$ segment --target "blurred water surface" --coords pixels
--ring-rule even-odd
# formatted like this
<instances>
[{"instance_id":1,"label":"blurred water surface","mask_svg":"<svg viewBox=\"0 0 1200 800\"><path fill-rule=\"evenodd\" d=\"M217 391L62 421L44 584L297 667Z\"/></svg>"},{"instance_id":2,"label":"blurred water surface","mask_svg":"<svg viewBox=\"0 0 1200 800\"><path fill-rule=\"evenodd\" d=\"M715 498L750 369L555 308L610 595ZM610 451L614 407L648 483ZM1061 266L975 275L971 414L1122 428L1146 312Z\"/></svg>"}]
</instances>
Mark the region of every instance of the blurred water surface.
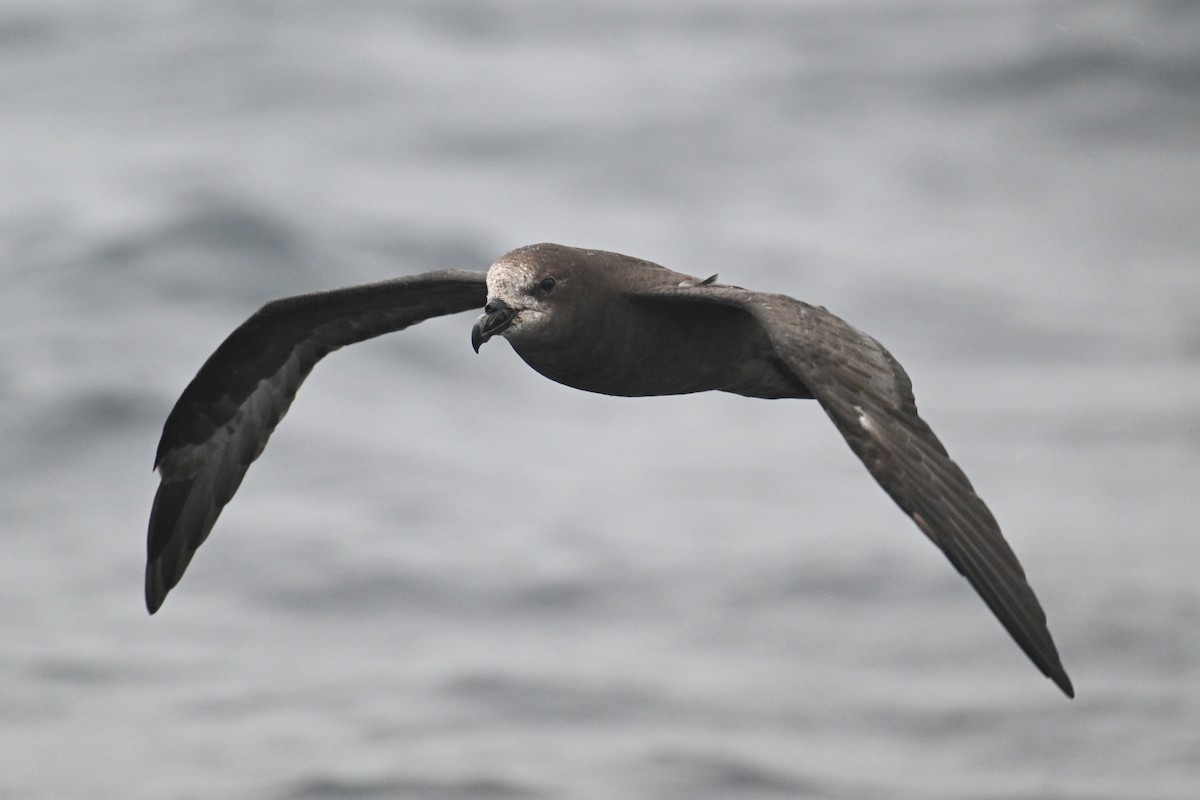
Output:
<instances>
[{"instance_id":1,"label":"blurred water surface","mask_svg":"<svg viewBox=\"0 0 1200 800\"><path fill-rule=\"evenodd\" d=\"M228 2L0 1L0 522L0 796L16 798L913 798L1194 798L1200 790L1200 554L1195 522L1200 455L1200 4L1146 0L563 2ZM882 339L910 369L922 409L997 514L1042 600L1079 696L1070 703L1034 670L953 570L873 484L814 404L717 396L623 400L574 393L534 375L501 342L471 354L468 315L438 321L340 353L321 365L163 612L147 618L140 597L145 524L156 481L149 469L161 423L178 393L222 337L266 299L447 266L481 269L506 250L540 240L626 251L687 272L820 302Z\"/></svg>"}]
</instances>

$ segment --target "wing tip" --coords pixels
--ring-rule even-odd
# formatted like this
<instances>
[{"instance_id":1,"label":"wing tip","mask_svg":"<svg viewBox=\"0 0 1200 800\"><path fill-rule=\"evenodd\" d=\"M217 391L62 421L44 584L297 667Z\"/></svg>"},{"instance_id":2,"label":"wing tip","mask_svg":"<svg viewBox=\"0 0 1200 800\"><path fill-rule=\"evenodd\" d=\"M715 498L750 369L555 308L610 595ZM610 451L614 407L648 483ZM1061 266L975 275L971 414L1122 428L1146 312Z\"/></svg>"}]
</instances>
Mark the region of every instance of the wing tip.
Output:
<instances>
[{"instance_id":1,"label":"wing tip","mask_svg":"<svg viewBox=\"0 0 1200 800\"><path fill-rule=\"evenodd\" d=\"M164 585L156 562L152 561L147 564L145 584L145 601L147 610L150 615L154 615L162 605L169 590Z\"/></svg>"},{"instance_id":2,"label":"wing tip","mask_svg":"<svg viewBox=\"0 0 1200 800\"><path fill-rule=\"evenodd\" d=\"M1075 690L1071 680L1060 664L1055 668L1046 671L1047 677L1070 699L1075 699Z\"/></svg>"}]
</instances>

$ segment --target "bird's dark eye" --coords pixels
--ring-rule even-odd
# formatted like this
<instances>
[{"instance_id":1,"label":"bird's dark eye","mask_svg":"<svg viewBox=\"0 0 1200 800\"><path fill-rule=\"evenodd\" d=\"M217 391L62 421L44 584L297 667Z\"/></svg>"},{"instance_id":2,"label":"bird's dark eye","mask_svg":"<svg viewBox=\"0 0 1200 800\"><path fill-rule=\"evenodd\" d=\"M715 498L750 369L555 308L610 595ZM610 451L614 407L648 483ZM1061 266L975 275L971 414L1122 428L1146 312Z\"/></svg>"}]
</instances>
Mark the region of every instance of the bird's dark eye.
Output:
<instances>
[{"instance_id":1,"label":"bird's dark eye","mask_svg":"<svg viewBox=\"0 0 1200 800\"><path fill-rule=\"evenodd\" d=\"M546 277L540 282L539 287L543 292L550 292L556 284L556 280L553 276Z\"/></svg>"}]
</instances>

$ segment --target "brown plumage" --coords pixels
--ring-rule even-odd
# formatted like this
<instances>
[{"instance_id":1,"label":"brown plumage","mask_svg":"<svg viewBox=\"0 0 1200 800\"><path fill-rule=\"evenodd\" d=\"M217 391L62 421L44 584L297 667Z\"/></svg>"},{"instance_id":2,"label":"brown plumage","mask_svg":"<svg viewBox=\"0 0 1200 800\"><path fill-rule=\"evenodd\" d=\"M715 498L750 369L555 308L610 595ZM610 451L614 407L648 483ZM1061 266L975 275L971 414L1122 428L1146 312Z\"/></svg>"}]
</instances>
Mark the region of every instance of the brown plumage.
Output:
<instances>
[{"instance_id":1,"label":"brown plumage","mask_svg":"<svg viewBox=\"0 0 1200 800\"><path fill-rule=\"evenodd\" d=\"M475 350L494 335L503 335L527 364L550 379L583 390L621 396L667 395L716 390L760 398L815 398L884 490L964 575L1031 660L1070 697L1074 693L1046 625L1045 616L997 522L917 410L908 375L882 344L825 310L782 295L759 293L677 273L654 264L614 253L543 244L517 249L500 258L487 272L434 272L375 284L278 300L265 306L225 339L185 390L166 421L156 461L162 480L150 518L145 600L152 614L175 585L316 362L336 348L410 326L429 318L485 306L471 333Z\"/></svg>"}]
</instances>

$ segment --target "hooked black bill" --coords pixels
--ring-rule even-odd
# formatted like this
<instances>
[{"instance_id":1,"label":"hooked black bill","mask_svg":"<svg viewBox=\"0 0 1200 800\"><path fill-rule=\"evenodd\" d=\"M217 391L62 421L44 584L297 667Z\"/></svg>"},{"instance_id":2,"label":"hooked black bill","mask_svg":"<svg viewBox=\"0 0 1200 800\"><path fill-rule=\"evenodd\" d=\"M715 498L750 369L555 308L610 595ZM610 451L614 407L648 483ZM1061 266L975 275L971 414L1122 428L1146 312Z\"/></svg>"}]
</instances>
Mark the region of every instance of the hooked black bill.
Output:
<instances>
[{"instance_id":1,"label":"hooked black bill","mask_svg":"<svg viewBox=\"0 0 1200 800\"><path fill-rule=\"evenodd\" d=\"M484 313L477 318L472 328L471 341L474 350L477 354L481 346L493 336L503 331L509 327L518 312L502 300L496 299L488 302L484 308Z\"/></svg>"}]
</instances>

